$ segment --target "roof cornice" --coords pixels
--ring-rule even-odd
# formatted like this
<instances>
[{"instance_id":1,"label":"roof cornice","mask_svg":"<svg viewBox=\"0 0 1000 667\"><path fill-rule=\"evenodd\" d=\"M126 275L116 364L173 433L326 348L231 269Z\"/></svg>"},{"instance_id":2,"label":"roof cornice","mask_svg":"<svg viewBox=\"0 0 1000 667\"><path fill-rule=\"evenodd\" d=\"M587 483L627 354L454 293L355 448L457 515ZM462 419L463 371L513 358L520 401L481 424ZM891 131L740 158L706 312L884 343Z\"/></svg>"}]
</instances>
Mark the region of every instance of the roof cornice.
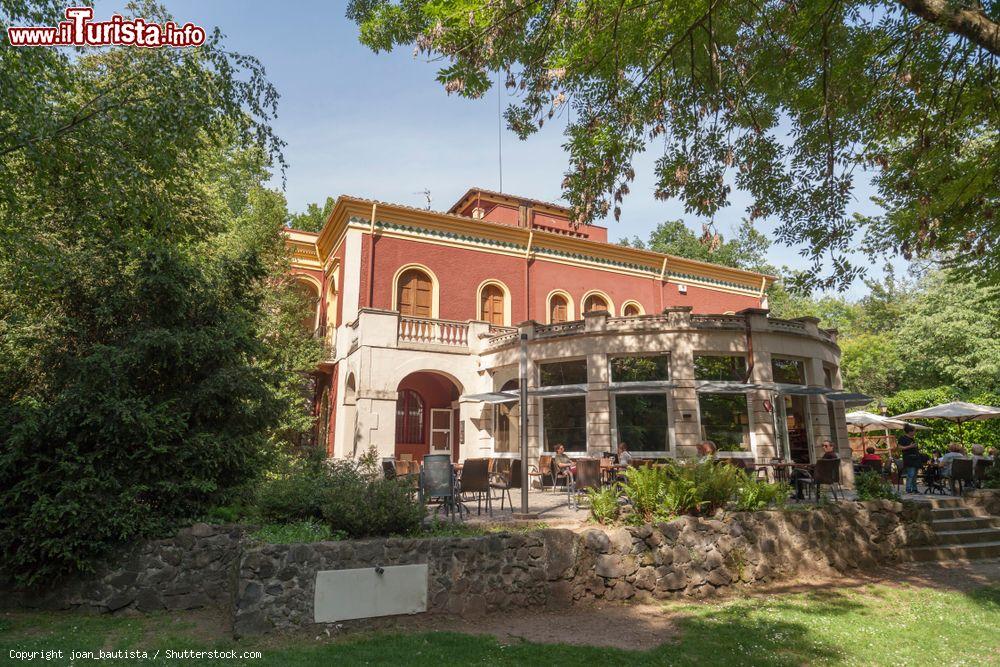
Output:
<instances>
[{"instance_id":1,"label":"roof cornice","mask_svg":"<svg viewBox=\"0 0 1000 667\"><path fill-rule=\"evenodd\" d=\"M665 259L669 274L694 277L743 285L747 290L757 290L774 282L777 278L773 276L646 250L567 236L538 229L529 229L474 219L454 214L426 210L408 206L343 195L338 198L323 228L315 240L319 261L324 262L336 248L352 221L371 228L371 209L375 208L377 230L389 229L393 223L430 230L449 238L461 239L473 236L505 245L511 244L521 251L526 251L530 236L532 253L543 258L551 255L572 261L577 256L597 257L614 264L646 271L661 271Z\"/></svg>"}]
</instances>

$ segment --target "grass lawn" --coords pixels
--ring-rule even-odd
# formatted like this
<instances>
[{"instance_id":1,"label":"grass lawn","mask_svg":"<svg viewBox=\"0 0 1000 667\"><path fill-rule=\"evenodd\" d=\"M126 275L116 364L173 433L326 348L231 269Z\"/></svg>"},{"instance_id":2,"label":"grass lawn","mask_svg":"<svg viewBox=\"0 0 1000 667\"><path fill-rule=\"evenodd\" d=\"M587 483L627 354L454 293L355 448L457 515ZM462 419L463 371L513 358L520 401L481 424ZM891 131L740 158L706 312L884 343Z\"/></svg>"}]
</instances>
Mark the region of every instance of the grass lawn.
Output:
<instances>
[{"instance_id":1,"label":"grass lawn","mask_svg":"<svg viewBox=\"0 0 1000 667\"><path fill-rule=\"evenodd\" d=\"M10 613L0 616L0 664L14 662L9 651L63 650L63 660L48 664L69 664L70 651L129 650L161 653L153 664L275 665L378 664L443 666L461 664L574 665L586 664L615 665L657 664L670 665L1000 665L1000 585L965 592L945 591L909 586L871 586L736 599L720 603L671 603L663 611L677 617L681 635L649 652L634 652L603 648L522 643L504 646L492 638L443 632L412 634L363 634L344 639L321 641L305 636L237 642L218 636L177 614L132 618L61 613ZM263 658L235 659L163 659L167 650L263 651ZM136 664L135 659L101 660L101 665ZM76 659L75 664L88 664L89 660Z\"/></svg>"}]
</instances>

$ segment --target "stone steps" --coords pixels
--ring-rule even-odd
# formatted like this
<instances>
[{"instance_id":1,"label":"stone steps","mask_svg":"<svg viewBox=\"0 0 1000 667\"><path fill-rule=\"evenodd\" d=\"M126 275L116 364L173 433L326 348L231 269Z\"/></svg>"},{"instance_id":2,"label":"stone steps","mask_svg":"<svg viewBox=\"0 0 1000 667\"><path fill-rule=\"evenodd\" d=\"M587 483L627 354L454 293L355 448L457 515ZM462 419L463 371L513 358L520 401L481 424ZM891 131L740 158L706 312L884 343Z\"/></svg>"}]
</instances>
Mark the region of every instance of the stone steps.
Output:
<instances>
[{"instance_id":1,"label":"stone steps","mask_svg":"<svg viewBox=\"0 0 1000 667\"><path fill-rule=\"evenodd\" d=\"M931 511L931 517L932 521L939 520L961 518L984 517L990 516L983 510L978 508L962 507L948 507L944 508L933 508Z\"/></svg>"},{"instance_id":2,"label":"stone steps","mask_svg":"<svg viewBox=\"0 0 1000 667\"><path fill-rule=\"evenodd\" d=\"M1000 517L990 515L984 509L967 505L963 497L929 499L925 501L930 507L930 524L935 537L934 544L908 548L903 557L915 561L945 561L1000 558Z\"/></svg>"},{"instance_id":3,"label":"stone steps","mask_svg":"<svg viewBox=\"0 0 1000 667\"><path fill-rule=\"evenodd\" d=\"M943 531L983 529L996 527L1000 527L1000 518L988 516L974 517L937 520L932 520L931 524L934 532Z\"/></svg>"},{"instance_id":4,"label":"stone steps","mask_svg":"<svg viewBox=\"0 0 1000 667\"><path fill-rule=\"evenodd\" d=\"M991 528L964 530L942 531L936 531L939 545L957 545L990 542L1000 542L1000 527L995 528Z\"/></svg>"},{"instance_id":5,"label":"stone steps","mask_svg":"<svg viewBox=\"0 0 1000 667\"><path fill-rule=\"evenodd\" d=\"M1000 541L990 542L944 545L920 547L913 547L907 550L907 554L912 561L946 561L1000 558Z\"/></svg>"}]
</instances>

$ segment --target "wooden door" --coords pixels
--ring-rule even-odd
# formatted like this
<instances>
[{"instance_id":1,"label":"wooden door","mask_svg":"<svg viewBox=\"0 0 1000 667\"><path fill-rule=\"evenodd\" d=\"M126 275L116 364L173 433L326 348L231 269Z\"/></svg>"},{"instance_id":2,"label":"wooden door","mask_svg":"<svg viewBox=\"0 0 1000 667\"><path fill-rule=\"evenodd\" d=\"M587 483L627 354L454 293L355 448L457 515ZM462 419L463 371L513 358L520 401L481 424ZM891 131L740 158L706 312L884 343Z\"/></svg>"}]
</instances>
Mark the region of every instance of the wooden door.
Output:
<instances>
[{"instance_id":1,"label":"wooden door","mask_svg":"<svg viewBox=\"0 0 1000 667\"><path fill-rule=\"evenodd\" d=\"M554 295L550 302L550 323L557 323L566 322L568 318L568 309L566 299L560 295Z\"/></svg>"},{"instance_id":2,"label":"wooden door","mask_svg":"<svg viewBox=\"0 0 1000 667\"><path fill-rule=\"evenodd\" d=\"M605 311L609 309L607 301L602 297L598 295L591 295L586 300L584 306L584 312L590 312L603 310Z\"/></svg>"},{"instance_id":3,"label":"wooden door","mask_svg":"<svg viewBox=\"0 0 1000 667\"><path fill-rule=\"evenodd\" d=\"M505 321L504 304L504 297L503 292L499 286L490 284L484 287L481 294L481 310L480 315L482 320L494 326L504 326Z\"/></svg>"},{"instance_id":4,"label":"wooden door","mask_svg":"<svg viewBox=\"0 0 1000 667\"><path fill-rule=\"evenodd\" d=\"M397 304L400 314L406 316L432 318L432 300L433 290L430 278L422 271L415 269L407 270L399 279L397 294Z\"/></svg>"},{"instance_id":5,"label":"wooden door","mask_svg":"<svg viewBox=\"0 0 1000 667\"><path fill-rule=\"evenodd\" d=\"M452 453L452 409L431 409L430 448L430 454Z\"/></svg>"}]
</instances>

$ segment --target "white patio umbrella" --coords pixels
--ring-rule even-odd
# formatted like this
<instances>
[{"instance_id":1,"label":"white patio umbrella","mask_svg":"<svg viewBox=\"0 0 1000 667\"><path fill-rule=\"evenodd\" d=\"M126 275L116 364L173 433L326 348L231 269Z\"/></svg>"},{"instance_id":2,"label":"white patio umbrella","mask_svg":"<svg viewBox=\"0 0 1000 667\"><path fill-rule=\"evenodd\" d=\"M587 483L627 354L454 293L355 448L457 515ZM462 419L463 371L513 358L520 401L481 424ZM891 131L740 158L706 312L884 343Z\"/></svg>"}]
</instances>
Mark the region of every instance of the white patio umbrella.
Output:
<instances>
[{"instance_id":1,"label":"white patio umbrella","mask_svg":"<svg viewBox=\"0 0 1000 667\"><path fill-rule=\"evenodd\" d=\"M895 416L890 419L945 419L958 424L960 441L964 444L963 426L964 422L1000 418L1000 407L986 406L963 402L955 401Z\"/></svg>"},{"instance_id":2,"label":"white patio umbrella","mask_svg":"<svg viewBox=\"0 0 1000 667\"><path fill-rule=\"evenodd\" d=\"M864 411L855 411L845 414L849 432L861 433L863 445L864 444L867 430L871 428L882 430L899 429L904 428L909 423L895 418L890 418ZM926 429L927 427L916 424L910 424L918 429Z\"/></svg>"}]
</instances>

